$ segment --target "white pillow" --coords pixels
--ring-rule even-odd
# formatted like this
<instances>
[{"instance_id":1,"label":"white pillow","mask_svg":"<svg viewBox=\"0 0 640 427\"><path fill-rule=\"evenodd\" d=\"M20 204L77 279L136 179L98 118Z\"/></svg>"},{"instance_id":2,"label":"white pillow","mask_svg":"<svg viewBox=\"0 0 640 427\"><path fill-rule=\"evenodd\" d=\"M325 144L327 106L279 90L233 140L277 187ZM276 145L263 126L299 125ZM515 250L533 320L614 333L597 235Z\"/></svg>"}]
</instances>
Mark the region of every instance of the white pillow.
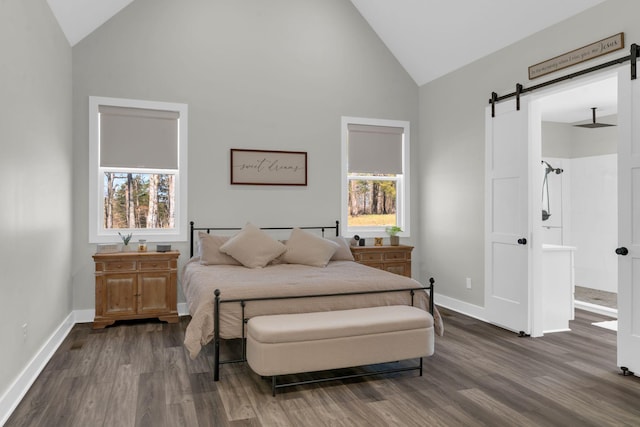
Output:
<instances>
[{"instance_id":1,"label":"white pillow","mask_svg":"<svg viewBox=\"0 0 640 427\"><path fill-rule=\"evenodd\" d=\"M219 236L200 231L199 234L200 260L200 264L207 265L240 265L242 264L232 257L220 251L220 247L231 238L227 236Z\"/></svg>"},{"instance_id":2,"label":"white pillow","mask_svg":"<svg viewBox=\"0 0 640 427\"><path fill-rule=\"evenodd\" d=\"M335 242L339 246L337 250L331 258L332 261L342 260L353 261L355 260L349 245L344 237L338 236L328 237L325 239Z\"/></svg>"},{"instance_id":3,"label":"white pillow","mask_svg":"<svg viewBox=\"0 0 640 427\"><path fill-rule=\"evenodd\" d=\"M244 228L220 247L220 251L234 258L246 267L253 268L260 268L265 266L271 261L280 255L286 250L285 246L251 223L247 223Z\"/></svg>"},{"instance_id":4,"label":"white pillow","mask_svg":"<svg viewBox=\"0 0 640 427\"><path fill-rule=\"evenodd\" d=\"M282 257L284 262L295 264L300 264L321 267L325 267L331 258L340 246L334 242L304 231L298 228L293 228L291 235L286 244L286 251Z\"/></svg>"}]
</instances>

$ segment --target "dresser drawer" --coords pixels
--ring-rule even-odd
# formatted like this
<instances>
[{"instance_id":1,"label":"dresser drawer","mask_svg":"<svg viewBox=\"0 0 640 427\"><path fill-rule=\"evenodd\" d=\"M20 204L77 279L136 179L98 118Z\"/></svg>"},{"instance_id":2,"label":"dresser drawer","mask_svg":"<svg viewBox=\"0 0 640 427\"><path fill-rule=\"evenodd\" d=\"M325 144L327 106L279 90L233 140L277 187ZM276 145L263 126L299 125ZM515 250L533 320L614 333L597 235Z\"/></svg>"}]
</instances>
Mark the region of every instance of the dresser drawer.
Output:
<instances>
[{"instance_id":1,"label":"dresser drawer","mask_svg":"<svg viewBox=\"0 0 640 427\"><path fill-rule=\"evenodd\" d=\"M139 271L148 271L167 270L171 269L171 260L144 260L139 262Z\"/></svg>"},{"instance_id":2,"label":"dresser drawer","mask_svg":"<svg viewBox=\"0 0 640 427\"><path fill-rule=\"evenodd\" d=\"M128 261L130 260L125 260L121 261L115 261L99 263L96 263L96 271L100 271L100 263L102 267L102 271L108 272L129 271L136 271L136 263L134 260Z\"/></svg>"},{"instance_id":3,"label":"dresser drawer","mask_svg":"<svg viewBox=\"0 0 640 427\"><path fill-rule=\"evenodd\" d=\"M410 264L406 263L401 263L393 264L389 263L391 264L386 264L380 269L383 269L389 272L404 276L411 277L410 266Z\"/></svg>"},{"instance_id":4,"label":"dresser drawer","mask_svg":"<svg viewBox=\"0 0 640 427\"><path fill-rule=\"evenodd\" d=\"M383 259L383 254L378 252L364 252L357 254L357 256L359 261L382 261Z\"/></svg>"},{"instance_id":5,"label":"dresser drawer","mask_svg":"<svg viewBox=\"0 0 640 427\"><path fill-rule=\"evenodd\" d=\"M399 252L393 251L395 252L385 252L384 255L384 260L387 261L404 261L411 258L408 257L410 253L405 252L397 251Z\"/></svg>"}]
</instances>

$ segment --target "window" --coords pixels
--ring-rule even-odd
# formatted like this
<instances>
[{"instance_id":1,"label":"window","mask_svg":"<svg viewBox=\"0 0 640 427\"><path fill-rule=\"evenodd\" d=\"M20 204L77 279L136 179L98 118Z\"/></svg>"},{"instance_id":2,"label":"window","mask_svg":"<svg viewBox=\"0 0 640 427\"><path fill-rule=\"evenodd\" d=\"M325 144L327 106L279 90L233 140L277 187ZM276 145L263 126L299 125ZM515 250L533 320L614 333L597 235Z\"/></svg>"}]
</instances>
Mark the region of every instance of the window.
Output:
<instances>
[{"instance_id":1,"label":"window","mask_svg":"<svg viewBox=\"0 0 640 427\"><path fill-rule=\"evenodd\" d=\"M409 163L408 159L409 145L409 122L403 121L342 117L342 225L347 227L345 234L352 235L357 234L364 237L381 237L386 227L395 225L400 227L403 231L400 236L409 236L408 214L409 210Z\"/></svg>"},{"instance_id":2,"label":"window","mask_svg":"<svg viewBox=\"0 0 640 427\"><path fill-rule=\"evenodd\" d=\"M132 233L137 237L160 241L185 241L187 237L186 211L187 189L186 170L187 148L187 106L183 104L165 103L124 99L90 97L90 242L111 242L119 240L118 233Z\"/></svg>"}]
</instances>

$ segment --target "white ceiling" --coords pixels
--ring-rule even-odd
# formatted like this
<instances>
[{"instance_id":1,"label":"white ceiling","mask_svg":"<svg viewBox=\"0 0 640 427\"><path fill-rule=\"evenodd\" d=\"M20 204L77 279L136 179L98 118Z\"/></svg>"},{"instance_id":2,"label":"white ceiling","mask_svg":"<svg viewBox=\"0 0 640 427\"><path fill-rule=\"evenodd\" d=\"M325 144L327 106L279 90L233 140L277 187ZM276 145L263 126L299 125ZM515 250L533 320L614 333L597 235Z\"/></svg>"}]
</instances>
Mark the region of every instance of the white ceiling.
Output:
<instances>
[{"instance_id":1,"label":"white ceiling","mask_svg":"<svg viewBox=\"0 0 640 427\"><path fill-rule=\"evenodd\" d=\"M73 46L92 32L134 0L47 0L48 3L65 35L71 46Z\"/></svg>"},{"instance_id":2,"label":"white ceiling","mask_svg":"<svg viewBox=\"0 0 640 427\"><path fill-rule=\"evenodd\" d=\"M450 72L605 1L600 0L414 0L351 0L356 7L419 86Z\"/></svg>"},{"instance_id":3,"label":"white ceiling","mask_svg":"<svg viewBox=\"0 0 640 427\"><path fill-rule=\"evenodd\" d=\"M607 78L544 97L541 101L542 120L546 121L568 123L574 124L579 122L592 121L592 107L597 108L596 115L599 120L601 117L617 115L617 76L607 77ZM602 120L602 122L611 122L608 120Z\"/></svg>"},{"instance_id":4,"label":"white ceiling","mask_svg":"<svg viewBox=\"0 0 640 427\"><path fill-rule=\"evenodd\" d=\"M394 0L350 0L417 84L422 85L541 30L605 1L600 0ZM71 46L75 45L134 0L47 0ZM595 106L602 109L616 103L609 98L596 98L596 93L609 93L609 88L605 84L595 86L589 91L576 91L571 98L575 102L580 95L589 95L580 106L571 108L577 111L585 111L580 118L559 115L569 106L562 107L560 97L557 106L549 101L550 108L557 108L553 112L545 112L547 120L572 122L590 117L590 107ZM597 91L598 87L607 91ZM611 111L601 111L605 115Z\"/></svg>"}]
</instances>

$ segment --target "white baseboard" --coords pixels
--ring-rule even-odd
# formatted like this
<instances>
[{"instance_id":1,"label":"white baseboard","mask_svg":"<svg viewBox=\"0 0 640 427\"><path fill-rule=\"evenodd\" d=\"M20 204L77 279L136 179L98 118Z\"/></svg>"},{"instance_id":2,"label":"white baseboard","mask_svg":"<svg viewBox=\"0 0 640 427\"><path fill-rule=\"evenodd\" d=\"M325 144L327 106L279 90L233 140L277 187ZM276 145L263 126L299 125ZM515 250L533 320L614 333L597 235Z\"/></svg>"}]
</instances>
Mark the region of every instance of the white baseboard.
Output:
<instances>
[{"instance_id":1,"label":"white baseboard","mask_svg":"<svg viewBox=\"0 0 640 427\"><path fill-rule=\"evenodd\" d=\"M485 308L465 302L460 300L436 293L434 302L438 305L485 322L490 323L485 317ZM575 300L574 305L574 309L580 309L615 318L618 318L618 310L611 308ZM545 331L548 332L559 332L557 331Z\"/></svg>"},{"instance_id":2,"label":"white baseboard","mask_svg":"<svg viewBox=\"0 0 640 427\"><path fill-rule=\"evenodd\" d=\"M436 305L441 306L468 316L485 322L488 322L485 317L485 308L483 307L472 304L450 297L436 293L434 301Z\"/></svg>"},{"instance_id":3,"label":"white baseboard","mask_svg":"<svg viewBox=\"0 0 640 427\"><path fill-rule=\"evenodd\" d=\"M178 303L177 306L178 315L181 316L185 316L190 314L188 310L188 307L186 302L184 303Z\"/></svg>"},{"instance_id":4,"label":"white baseboard","mask_svg":"<svg viewBox=\"0 0 640 427\"><path fill-rule=\"evenodd\" d=\"M73 311L67 317L58 327L45 343L29 362L13 383L0 399L0 425L4 425L51 358L71 330L75 323L75 317Z\"/></svg>"},{"instance_id":5,"label":"white baseboard","mask_svg":"<svg viewBox=\"0 0 640 427\"><path fill-rule=\"evenodd\" d=\"M611 317L618 318L618 310L611 308L593 304L587 302L577 301L577 299L574 303L574 309L580 309L591 312Z\"/></svg>"},{"instance_id":6,"label":"white baseboard","mask_svg":"<svg viewBox=\"0 0 640 427\"><path fill-rule=\"evenodd\" d=\"M84 310L77 310L73 311L74 321L76 323L89 323L93 322L95 315L95 310L93 309L88 309Z\"/></svg>"}]
</instances>

